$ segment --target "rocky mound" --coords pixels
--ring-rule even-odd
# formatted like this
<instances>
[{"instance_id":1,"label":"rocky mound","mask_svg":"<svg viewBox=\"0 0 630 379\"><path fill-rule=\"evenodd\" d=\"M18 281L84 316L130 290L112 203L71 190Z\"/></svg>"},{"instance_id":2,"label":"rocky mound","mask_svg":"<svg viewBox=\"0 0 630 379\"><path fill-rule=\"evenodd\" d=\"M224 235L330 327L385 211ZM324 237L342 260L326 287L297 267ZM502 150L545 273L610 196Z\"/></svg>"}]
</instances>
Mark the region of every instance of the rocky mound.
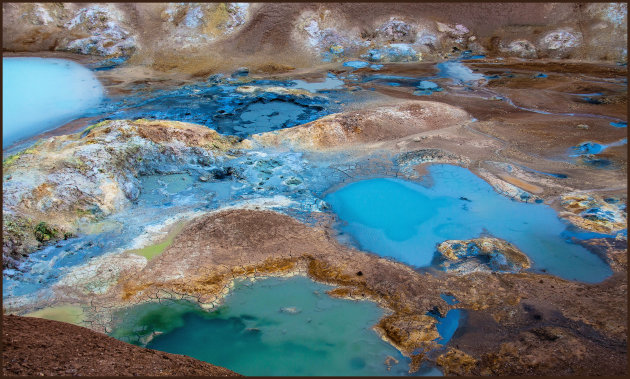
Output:
<instances>
[{"instance_id":1,"label":"rocky mound","mask_svg":"<svg viewBox=\"0 0 630 379\"><path fill-rule=\"evenodd\" d=\"M46 376L53 375L72 376L76 375L89 376L160 376L164 375L191 376L239 376L232 371L184 356L161 352L132 345L89 329L61 322L36 318L7 315L3 317L3 331L2 335L3 353L3 376L12 375Z\"/></svg>"},{"instance_id":2,"label":"rocky mound","mask_svg":"<svg viewBox=\"0 0 630 379\"><path fill-rule=\"evenodd\" d=\"M448 240L438 245L437 249L444 261L441 266L448 270L462 273L466 273L483 270L488 271L492 270L499 271L518 272L531 266L529 258L515 246L508 242L500 239L484 237L470 240Z\"/></svg>"},{"instance_id":3,"label":"rocky mound","mask_svg":"<svg viewBox=\"0 0 630 379\"><path fill-rule=\"evenodd\" d=\"M79 223L93 221L119 211L138 198L141 188L138 175L154 173L176 173L192 165L208 166L213 164L217 156L226 154L227 150L241 146L234 137L225 137L206 127L174 121L107 121L91 126L81 133L50 138L3 160L3 255L6 266L45 243L68 237L77 231Z\"/></svg>"},{"instance_id":4,"label":"rocky mound","mask_svg":"<svg viewBox=\"0 0 630 379\"><path fill-rule=\"evenodd\" d=\"M388 105L352 112L347 112L330 115L300 126L254 135L253 139L265 145L276 146L285 146L293 148L312 150L331 149L375 142L385 142L429 131L461 125L471 120L470 116L460 108L443 103L426 101L410 101L395 105Z\"/></svg>"},{"instance_id":5,"label":"rocky mound","mask_svg":"<svg viewBox=\"0 0 630 379\"><path fill-rule=\"evenodd\" d=\"M578 192L578 191L561 196L561 204L566 211L559 214L566 218L580 228L591 231L610 234L627 228L627 220L626 201L618 198L612 197L603 198L595 193Z\"/></svg>"}]
</instances>

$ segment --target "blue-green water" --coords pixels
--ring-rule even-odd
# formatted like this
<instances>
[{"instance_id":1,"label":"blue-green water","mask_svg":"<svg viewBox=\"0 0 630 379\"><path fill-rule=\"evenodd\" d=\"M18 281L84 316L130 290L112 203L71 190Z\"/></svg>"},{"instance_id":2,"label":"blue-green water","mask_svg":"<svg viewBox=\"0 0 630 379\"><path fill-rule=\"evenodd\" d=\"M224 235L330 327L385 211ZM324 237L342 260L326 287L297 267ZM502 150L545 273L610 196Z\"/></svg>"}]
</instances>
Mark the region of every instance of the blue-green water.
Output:
<instances>
[{"instance_id":1,"label":"blue-green water","mask_svg":"<svg viewBox=\"0 0 630 379\"><path fill-rule=\"evenodd\" d=\"M133 308L130 313L123 315L125 321L111 334L117 338L138 343L136 334L131 330L142 331L140 335L147 335L154 331L164 332L155 337L147 344L148 348L189 356L224 367L245 375L402 375L407 373L409 360L380 338L371 328L384 313L374 303L331 298L324 292L331 288L302 277L287 279L273 278L255 282L240 282L227 298L224 306L213 312L206 312L189 303L144 304ZM388 371L384 362L389 355L399 361ZM433 370L424 370L434 375L440 373Z\"/></svg>"},{"instance_id":2,"label":"blue-green water","mask_svg":"<svg viewBox=\"0 0 630 379\"><path fill-rule=\"evenodd\" d=\"M598 283L613 273L604 261L581 246L568 242L562 235L568 224L560 220L553 209L543 204L528 204L511 200L499 194L487 183L465 168L449 165L431 165L429 169L429 175L422 184L397 179L381 178L355 182L327 195L324 200L329 203L343 222L340 228L355 239L360 248L416 266L430 266L438 244L446 240L476 238L486 233L514 244L533 260L533 268L568 279Z\"/></svg>"}]
</instances>

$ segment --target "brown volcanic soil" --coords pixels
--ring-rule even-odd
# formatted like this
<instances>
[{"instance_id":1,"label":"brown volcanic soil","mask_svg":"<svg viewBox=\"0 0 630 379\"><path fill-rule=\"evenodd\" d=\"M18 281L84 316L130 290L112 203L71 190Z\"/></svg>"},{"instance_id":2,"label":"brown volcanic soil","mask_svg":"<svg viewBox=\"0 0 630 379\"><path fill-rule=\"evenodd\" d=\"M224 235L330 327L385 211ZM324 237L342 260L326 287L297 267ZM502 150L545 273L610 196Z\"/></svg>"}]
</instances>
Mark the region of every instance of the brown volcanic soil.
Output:
<instances>
[{"instance_id":1,"label":"brown volcanic soil","mask_svg":"<svg viewBox=\"0 0 630 379\"><path fill-rule=\"evenodd\" d=\"M89 329L61 322L36 318L5 315L3 319L2 343L3 347L3 376L16 375L43 376L59 375L104 376L159 376L166 375L189 376L239 376L232 371L184 356L161 352L128 344Z\"/></svg>"},{"instance_id":2,"label":"brown volcanic soil","mask_svg":"<svg viewBox=\"0 0 630 379\"><path fill-rule=\"evenodd\" d=\"M569 178L559 179L541 176L521 179L527 181L535 180L537 185L545 188L542 197L546 199L574 189L606 191L624 196L627 179L627 145L608 148L597 156L612 161L613 170L594 169L578 159L569 157L572 147L586 141L610 144L627 136L627 129L609 126L611 119L597 117L602 115L627 120L627 87L622 82L627 75L627 68L612 65L544 60L525 62L508 59L500 63L492 58L465 64L474 71L487 76L497 74L501 78L489 80L486 85L462 87L452 85L450 79L433 80L446 90L420 97L413 94L414 88L389 86L373 81L357 84L365 89L370 88L397 101L421 100L438 102L458 107L475 118L476 122L449 128L444 125L438 130L395 140L389 147L395 151L436 148L471 159L470 170L482 167L500 176L501 172L486 163L490 161L518 164L541 171L566 174ZM425 67L425 63L400 65L393 64L380 71L379 75L405 75L410 67ZM516 108L507 101L495 97L507 97L517 106L555 114L542 114ZM591 97L601 102L595 104L585 101L581 95L600 93L603 95ZM536 73L547 73L547 78L535 78ZM357 70L359 74L371 75L371 72ZM292 134L291 129L284 129L281 133ZM506 77L510 71L515 77Z\"/></svg>"}]
</instances>

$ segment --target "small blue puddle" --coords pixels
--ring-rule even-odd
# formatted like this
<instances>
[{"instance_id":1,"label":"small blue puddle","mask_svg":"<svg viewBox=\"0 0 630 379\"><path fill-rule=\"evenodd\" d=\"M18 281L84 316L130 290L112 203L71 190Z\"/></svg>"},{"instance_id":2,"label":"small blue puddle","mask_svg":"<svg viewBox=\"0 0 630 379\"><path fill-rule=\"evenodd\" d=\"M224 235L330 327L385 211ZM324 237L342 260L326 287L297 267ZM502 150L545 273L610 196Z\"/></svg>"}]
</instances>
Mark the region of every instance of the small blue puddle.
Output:
<instances>
[{"instance_id":1,"label":"small blue puddle","mask_svg":"<svg viewBox=\"0 0 630 379\"><path fill-rule=\"evenodd\" d=\"M487 57L484 55L480 54L476 55L472 55L472 51L467 50L467 51L462 52L461 56L460 54L460 59L463 60L473 60L484 59Z\"/></svg>"},{"instance_id":2,"label":"small blue puddle","mask_svg":"<svg viewBox=\"0 0 630 379\"><path fill-rule=\"evenodd\" d=\"M549 173L536 170L531 169L533 170L532 171L545 175L561 179L566 179L568 176L565 174L553 173Z\"/></svg>"},{"instance_id":3,"label":"small blue puddle","mask_svg":"<svg viewBox=\"0 0 630 379\"><path fill-rule=\"evenodd\" d=\"M447 304L452 305L459 303L458 299L457 301L455 297L455 296L445 294L441 294L440 296Z\"/></svg>"},{"instance_id":4,"label":"small blue puddle","mask_svg":"<svg viewBox=\"0 0 630 379\"><path fill-rule=\"evenodd\" d=\"M541 171L522 165L515 165L527 171L537 173L543 175L549 176L561 179L565 179L569 177L565 174L557 173L550 173ZM513 169L509 166L508 165L508 170L510 173Z\"/></svg>"},{"instance_id":5,"label":"small blue puddle","mask_svg":"<svg viewBox=\"0 0 630 379\"><path fill-rule=\"evenodd\" d=\"M613 273L604 261L581 246L568 242L563 233L569 224L560 220L553 209L543 204L531 204L514 201L499 194L487 183L468 170L457 166L440 164L429 166L429 175L422 184L398 179L384 178L372 179L351 183L325 196L324 200L330 204L342 222L339 227L342 233L346 233L359 248L418 267L430 266L436 253L436 246L443 241L454 239L466 240L488 234L511 242L529 256L534 270L542 271L568 279L589 282L600 282Z\"/></svg>"},{"instance_id":6,"label":"small blue puddle","mask_svg":"<svg viewBox=\"0 0 630 379\"><path fill-rule=\"evenodd\" d=\"M602 95L603 94L596 94L593 96L582 96L582 99L586 102L592 104L602 104L602 101L598 98L596 98Z\"/></svg>"},{"instance_id":7,"label":"small blue puddle","mask_svg":"<svg viewBox=\"0 0 630 379\"><path fill-rule=\"evenodd\" d=\"M316 92L326 90L340 89L343 88L344 84L343 80L338 79L334 74L328 73L324 81L322 82L306 82L302 80L293 80L294 85L290 88L303 89L312 92Z\"/></svg>"},{"instance_id":8,"label":"small blue puddle","mask_svg":"<svg viewBox=\"0 0 630 379\"><path fill-rule=\"evenodd\" d=\"M350 67L356 69L364 68L370 66L370 63L363 61L348 61L343 63L343 66L348 67Z\"/></svg>"},{"instance_id":9,"label":"small blue puddle","mask_svg":"<svg viewBox=\"0 0 630 379\"><path fill-rule=\"evenodd\" d=\"M602 152L606 149L607 146L602 144L591 142L584 142L574 147L573 150L580 155L583 154L598 154Z\"/></svg>"},{"instance_id":10,"label":"small blue puddle","mask_svg":"<svg viewBox=\"0 0 630 379\"><path fill-rule=\"evenodd\" d=\"M95 64L90 66L91 71L108 71L113 69L121 65L126 62L128 58L122 57L118 57L116 58L111 58L103 60Z\"/></svg>"},{"instance_id":11,"label":"small blue puddle","mask_svg":"<svg viewBox=\"0 0 630 379\"><path fill-rule=\"evenodd\" d=\"M434 92L439 92L444 90L435 83L427 80L423 80L418 83L417 88L418 88L415 92L414 90L414 95L419 95L417 96L426 95L430 95Z\"/></svg>"},{"instance_id":12,"label":"small blue puddle","mask_svg":"<svg viewBox=\"0 0 630 379\"><path fill-rule=\"evenodd\" d=\"M435 83L430 81L424 80L422 80L417 86L418 89L427 90L438 90L440 87Z\"/></svg>"},{"instance_id":13,"label":"small blue puddle","mask_svg":"<svg viewBox=\"0 0 630 379\"><path fill-rule=\"evenodd\" d=\"M439 344L446 345L451 339L459 326L460 320L462 316L464 311L459 309L450 309L444 317L434 316L438 322L436 326L440 337L437 341Z\"/></svg>"},{"instance_id":14,"label":"small blue puddle","mask_svg":"<svg viewBox=\"0 0 630 379\"><path fill-rule=\"evenodd\" d=\"M377 84L386 85L390 85L405 87L416 87L424 80L420 78L403 76L394 75L376 74L366 75L361 78L361 82L364 83L373 82Z\"/></svg>"},{"instance_id":15,"label":"small blue puddle","mask_svg":"<svg viewBox=\"0 0 630 379\"><path fill-rule=\"evenodd\" d=\"M594 155L599 154L606 150L607 148L626 145L627 143L627 137L618 141L607 144L602 144L594 142L587 141L580 144L571 148L571 149L575 154L571 155L571 157L578 157L578 156L591 154Z\"/></svg>"},{"instance_id":16,"label":"small blue puddle","mask_svg":"<svg viewBox=\"0 0 630 379\"><path fill-rule=\"evenodd\" d=\"M459 62L453 61L448 61L446 62L438 63L437 67L439 70L438 77L448 78L452 79L456 83L465 83L479 80L486 78L481 74L475 73L469 68L463 64Z\"/></svg>"},{"instance_id":17,"label":"small blue puddle","mask_svg":"<svg viewBox=\"0 0 630 379\"><path fill-rule=\"evenodd\" d=\"M425 314L436 319L437 321L436 327L440 337L434 340L441 345L446 345L452 338L459 326L462 319L465 315L465 311L460 309L452 309L447 312L445 316L442 317L437 307L429 311ZM454 301L452 305L456 303L456 301ZM444 295L441 296L444 300Z\"/></svg>"}]
</instances>

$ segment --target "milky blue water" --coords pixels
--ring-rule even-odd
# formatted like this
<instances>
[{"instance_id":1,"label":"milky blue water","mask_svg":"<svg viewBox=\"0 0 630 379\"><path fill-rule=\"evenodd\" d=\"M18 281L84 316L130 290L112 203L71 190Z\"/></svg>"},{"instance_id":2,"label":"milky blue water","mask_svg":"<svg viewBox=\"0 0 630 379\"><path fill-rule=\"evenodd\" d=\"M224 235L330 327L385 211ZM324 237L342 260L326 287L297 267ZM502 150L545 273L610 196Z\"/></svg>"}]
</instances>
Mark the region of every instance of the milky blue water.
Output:
<instances>
[{"instance_id":1,"label":"milky blue water","mask_svg":"<svg viewBox=\"0 0 630 379\"><path fill-rule=\"evenodd\" d=\"M148 342L147 347L167 352L186 355L248 375L403 375L407 373L409 360L387 343L381 340L371 328L384 313L374 303L345 300L332 298L324 292L332 287L316 283L304 277L286 279L267 279L253 283L241 281L227 298L224 306L213 312L206 312L189 303L146 304L133 308L129 313L116 315L124 320L111 334L115 337L139 344L138 338L156 331L163 332ZM388 371L384 361L389 355L399 361Z\"/></svg>"},{"instance_id":2,"label":"milky blue water","mask_svg":"<svg viewBox=\"0 0 630 379\"><path fill-rule=\"evenodd\" d=\"M429 90L434 90L440 87L437 84L430 81L422 80L418 85L417 87L420 89Z\"/></svg>"},{"instance_id":3,"label":"milky blue water","mask_svg":"<svg viewBox=\"0 0 630 379\"><path fill-rule=\"evenodd\" d=\"M587 282L599 282L613 273L604 261L581 246L569 242L562 235L569 224L560 220L553 209L543 204L531 204L514 201L499 194L487 183L465 168L449 165L431 165L429 169L429 175L422 184L393 178L376 178L352 183L326 195L324 199L342 220L341 231L349 234L360 248L419 267L431 265L438 244L446 240L475 238L488 234L511 242L531 258L534 269L569 279Z\"/></svg>"},{"instance_id":4,"label":"milky blue water","mask_svg":"<svg viewBox=\"0 0 630 379\"><path fill-rule=\"evenodd\" d=\"M311 92L315 92L323 90L340 89L344 86L343 80L339 79L334 75L329 73L323 82L308 82L301 80L295 80L292 82L296 84L290 88L303 89L307 90Z\"/></svg>"},{"instance_id":5,"label":"milky blue water","mask_svg":"<svg viewBox=\"0 0 630 379\"><path fill-rule=\"evenodd\" d=\"M2 125L3 137L3 148L17 141L57 127L81 116L91 108L99 104L103 96L103 88L91 71L74 62L60 59L26 58L3 58L3 121Z\"/></svg>"},{"instance_id":6,"label":"milky blue water","mask_svg":"<svg viewBox=\"0 0 630 379\"><path fill-rule=\"evenodd\" d=\"M414 95L422 96L423 95L430 95L434 92L438 92L444 90L435 83L430 81L425 80L421 80L417 86L418 90L414 91Z\"/></svg>"},{"instance_id":7,"label":"milky blue water","mask_svg":"<svg viewBox=\"0 0 630 379\"><path fill-rule=\"evenodd\" d=\"M474 81L484 79L484 76L481 74L475 73L469 68L460 62L452 61L445 62L437 63L436 67L440 70L438 74L439 77L444 77L451 78L454 82L458 83L462 83Z\"/></svg>"},{"instance_id":8,"label":"milky blue water","mask_svg":"<svg viewBox=\"0 0 630 379\"><path fill-rule=\"evenodd\" d=\"M368 67L370 64L370 63L363 61L348 61L343 63L343 66L352 68L357 69Z\"/></svg>"}]
</instances>

